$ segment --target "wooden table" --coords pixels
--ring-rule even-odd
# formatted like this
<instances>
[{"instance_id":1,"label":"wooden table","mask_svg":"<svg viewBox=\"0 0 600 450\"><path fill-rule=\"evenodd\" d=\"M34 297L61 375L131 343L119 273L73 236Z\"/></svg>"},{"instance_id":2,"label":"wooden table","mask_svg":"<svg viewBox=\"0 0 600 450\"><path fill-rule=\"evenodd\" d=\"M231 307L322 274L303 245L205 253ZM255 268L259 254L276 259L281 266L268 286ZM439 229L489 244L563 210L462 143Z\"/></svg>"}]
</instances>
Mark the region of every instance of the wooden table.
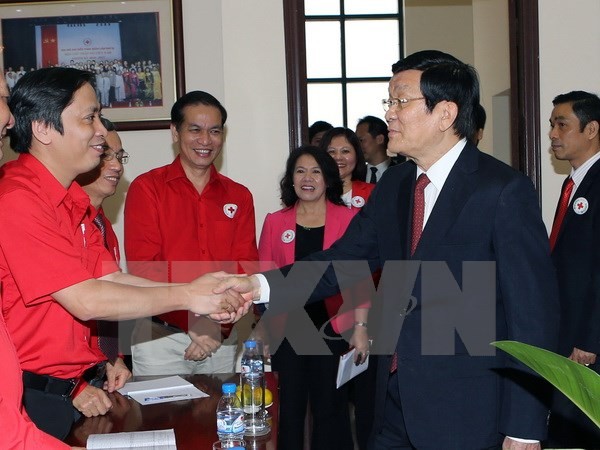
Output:
<instances>
[{"instance_id":1,"label":"wooden table","mask_svg":"<svg viewBox=\"0 0 600 450\"><path fill-rule=\"evenodd\" d=\"M139 431L174 428L178 450L212 450L212 444L218 440L216 432L216 407L221 395L221 385L225 382L233 382L239 385L239 374L216 374L214 375L203 375L181 376L206 393L211 397L150 405L141 405L134 400L116 393L109 395L114 406L107 415L93 418L84 418L76 423L66 441L69 445L85 446L89 434ZM267 386L273 393L273 405L268 410L272 418L271 431L268 435L258 438L245 438L248 450L276 450L279 401L276 374L269 372L265 374Z\"/></svg>"}]
</instances>

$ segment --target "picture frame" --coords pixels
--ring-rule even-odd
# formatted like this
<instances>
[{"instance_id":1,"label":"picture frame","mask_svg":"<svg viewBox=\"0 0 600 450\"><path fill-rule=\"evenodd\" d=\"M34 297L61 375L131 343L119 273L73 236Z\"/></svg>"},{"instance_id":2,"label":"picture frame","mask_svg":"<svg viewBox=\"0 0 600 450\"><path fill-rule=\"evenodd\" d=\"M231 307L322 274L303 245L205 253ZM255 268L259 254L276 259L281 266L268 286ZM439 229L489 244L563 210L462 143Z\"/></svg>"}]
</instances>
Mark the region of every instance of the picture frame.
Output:
<instances>
[{"instance_id":1,"label":"picture frame","mask_svg":"<svg viewBox=\"0 0 600 450\"><path fill-rule=\"evenodd\" d=\"M102 114L114 123L119 131L161 129L170 127L170 107L185 91L183 48L182 4L180 0L39 0L22 0L18 2L0 0L0 67L11 88L26 71L52 66L66 66L90 71L96 75L96 92L103 109Z\"/></svg>"}]
</instances>

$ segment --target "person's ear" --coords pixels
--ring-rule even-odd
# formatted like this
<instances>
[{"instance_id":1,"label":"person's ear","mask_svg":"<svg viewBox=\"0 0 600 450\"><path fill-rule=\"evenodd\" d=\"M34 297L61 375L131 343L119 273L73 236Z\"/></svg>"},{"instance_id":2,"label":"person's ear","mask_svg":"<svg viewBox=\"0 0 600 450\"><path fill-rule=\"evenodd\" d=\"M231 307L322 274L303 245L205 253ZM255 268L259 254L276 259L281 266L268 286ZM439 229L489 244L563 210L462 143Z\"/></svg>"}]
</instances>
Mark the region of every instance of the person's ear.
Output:
<instances>
[{"instance_id":1,"label":"person's ear","mask_svg":"<svg viewBox=\"0 0 600 450\"><path fill-rule=\"evenodd\" d=\"M31 125L33 138L34 138L42 144L47 145L52 142L51 132L55 130L48 124L42 121L38 120L37 121L33 121Z\"/></svg>"},{"instance_id":2,"label":"person's ear","mask_svg":"<svg viewBox=\"0 0 600 450\"><path fill-rule=\"evenodd\" d=\"M171 123L170 128L172 137L172 141L175 143L179 141L179 133L175 125Z\"/></svg>"},{"instance_id":3,"label":"person's ear","mask_svg":"<svg viewBox=\"0 0 600 450\"><path fill-rule=\"evenodd\" d=\"M599 125L598 121L593 120L588 123L584 129L584 133L586 133L587 137L589 140L593 140L597 138L599 133L599 129L600 125Z\"/></svg>"},{"instance_id":4,"label":"person's ear","mask_svg":"<svg viewBox=\"0 0 600 450\"><path fill-rule=\"evenodd\" d=\"M440 130L444 132L451 128L454 124L458 115L458 107L456 103L448 101L444 101L439 103L435 106L441 108L440 115L441 113L440 126Z\"/></svg>"}]
</instances>

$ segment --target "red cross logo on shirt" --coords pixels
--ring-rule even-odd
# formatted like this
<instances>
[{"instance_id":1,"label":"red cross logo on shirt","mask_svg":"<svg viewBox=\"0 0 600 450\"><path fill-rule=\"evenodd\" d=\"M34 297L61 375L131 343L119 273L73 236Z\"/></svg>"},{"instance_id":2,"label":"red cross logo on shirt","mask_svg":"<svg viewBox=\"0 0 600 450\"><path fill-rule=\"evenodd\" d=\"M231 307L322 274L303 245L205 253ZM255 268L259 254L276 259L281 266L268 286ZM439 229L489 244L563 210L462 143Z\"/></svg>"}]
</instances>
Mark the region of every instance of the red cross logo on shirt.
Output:
<instances>
[{"instance_id":1,"label":"red cross logo on shirt","mask_svg":"<svg viewBox=\"0 0 600 450\"><path fill-rule=\"evenodd\" d=\"M234 217L237 211L238 207L237 205L232 203L228 203L223 206L223 211L226 216L230 218Z\"/></svg>"},{"instance_id":2,"label":"red cross logo on shirt","mask_svg":"<svg viewBox=\"0 0 600 450\"><path fill-rule=\"evenodd\" d=\"M295 237L295 231L290 229L288 229L283 232L281 236L281 239L283 243L289 243L293 241Z\"/></svg>"}]
</instances>

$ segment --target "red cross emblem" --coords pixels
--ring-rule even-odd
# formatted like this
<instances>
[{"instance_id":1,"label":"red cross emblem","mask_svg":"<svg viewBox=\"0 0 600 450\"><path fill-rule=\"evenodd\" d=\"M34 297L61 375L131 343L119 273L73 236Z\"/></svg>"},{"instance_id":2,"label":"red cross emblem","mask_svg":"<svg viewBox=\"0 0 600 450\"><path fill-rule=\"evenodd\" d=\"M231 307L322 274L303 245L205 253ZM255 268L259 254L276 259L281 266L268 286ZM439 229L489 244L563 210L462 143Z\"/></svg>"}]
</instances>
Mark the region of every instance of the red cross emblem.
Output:
<instances>
[{"instance_id":1,"label":"red cross emblem","mask_svg":"<svg viewBox=\"0 0 600 450\"><path fill-rule=\"evenodd\" d=\"M238 209L237 205L232 203L228 203L223 206L223 211L226 216L230 218L234 217Z\"/></svg>"}]
</instances>

